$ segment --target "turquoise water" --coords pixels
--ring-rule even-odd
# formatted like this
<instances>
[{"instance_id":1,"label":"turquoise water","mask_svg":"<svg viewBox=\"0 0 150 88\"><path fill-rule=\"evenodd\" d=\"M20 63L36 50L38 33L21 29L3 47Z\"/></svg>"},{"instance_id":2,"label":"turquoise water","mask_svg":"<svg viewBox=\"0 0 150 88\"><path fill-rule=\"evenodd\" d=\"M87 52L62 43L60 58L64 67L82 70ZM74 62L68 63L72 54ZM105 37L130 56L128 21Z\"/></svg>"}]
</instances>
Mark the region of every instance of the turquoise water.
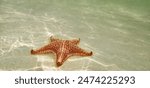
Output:
<instances>
[{"instance_id":1,"label":"turquoise water","mask_svg":"<svg viewBox=\"0 0 150 88\"><path fill-rule=\"evenodd\" d=\"M150 0L88 0L0 0L0 70L66 70L78 70L91 70L89 71L106 70L150 70L150 7ZM31 55L29 50L38 48L46 44L48 44L50 36L54 36L58 38L65 39L69 39L80 38L81 40L79 46L89 51L93 51L94 55L91 57L72 57L69 59L58 69L55 65L55 58L52 54L48 55Z\"/></svg>"}]
</instances>

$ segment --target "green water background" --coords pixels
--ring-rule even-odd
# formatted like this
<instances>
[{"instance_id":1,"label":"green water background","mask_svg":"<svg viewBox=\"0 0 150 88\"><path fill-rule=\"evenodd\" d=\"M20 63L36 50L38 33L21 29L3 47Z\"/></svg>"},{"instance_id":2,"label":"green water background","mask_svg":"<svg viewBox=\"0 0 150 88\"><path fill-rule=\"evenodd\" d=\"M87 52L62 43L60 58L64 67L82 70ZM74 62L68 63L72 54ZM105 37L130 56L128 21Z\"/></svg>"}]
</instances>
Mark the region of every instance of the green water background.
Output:
<instances>
[{"instance_id":1,"label":"green water background","mask_svg":"<svg viewBox=\"0 0 150 88\"><path fill-rule=\"evenodd\" d=\"M0 69L3 70L150 70L150 7L150 0L0 0ZM66 61L62 67L56 68L55 64L55 60L53 55L40 55L34 56L30 55L30 50L34 48L35 49L41 47L49 42L49 37L53 36L64 39L69 39L80 38L81 41L79 46L89 51L93 51L94 55L91 57L73 57Z\"/></svg>"}]
</instances>

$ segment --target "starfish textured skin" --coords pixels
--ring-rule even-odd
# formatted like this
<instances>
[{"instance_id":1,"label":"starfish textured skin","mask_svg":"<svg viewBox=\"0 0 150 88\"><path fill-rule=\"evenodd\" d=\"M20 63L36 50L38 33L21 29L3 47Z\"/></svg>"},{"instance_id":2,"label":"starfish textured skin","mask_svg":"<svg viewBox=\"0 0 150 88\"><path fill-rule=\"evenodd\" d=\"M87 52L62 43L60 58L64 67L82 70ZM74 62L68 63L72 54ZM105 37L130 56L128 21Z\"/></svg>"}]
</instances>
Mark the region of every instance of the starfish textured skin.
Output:
<instances>
[{"instance_id":1,"label":"starfish textured skin","mask_svg":"<svg viewBox=\"0 0 150 88\"><path fill-rule=\"evenodd\" d=\"M56 56L56 63L57 67L61 66L70 56L91 56L93 54L91 50L91 52L88 52L82 49L77 46L79 44L80 40L81 39L67 40L63 40L54 38L51 36L50 38L51 42L47 45L46 45L43 47L39 49L35 50L31 50L31 54L43 54L54 53Z\"/></svg>"}]
</instances>

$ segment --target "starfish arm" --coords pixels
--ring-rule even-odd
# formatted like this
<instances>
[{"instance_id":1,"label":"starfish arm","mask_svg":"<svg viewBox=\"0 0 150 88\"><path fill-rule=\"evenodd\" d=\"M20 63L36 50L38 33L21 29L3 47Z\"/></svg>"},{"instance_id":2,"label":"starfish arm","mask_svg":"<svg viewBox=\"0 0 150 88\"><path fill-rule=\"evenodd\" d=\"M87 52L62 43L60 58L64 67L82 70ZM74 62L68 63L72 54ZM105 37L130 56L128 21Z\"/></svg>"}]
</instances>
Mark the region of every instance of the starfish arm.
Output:
<instances>
[{"instance_id":1,"label":"starfish arm","mask_svg":"<svg viewBox=\"0 0 150 88\"><path fill-rule=\"evenodd\" d=\"M80 40L80 37L79 39L69 40L70 42L76 45L79 44Z\"/></svg>"},{"instance_id":2,"label":"starfish arm","mask_svg":"<svg viewBox=\"0 0 150 88\"><path fill-rule=\"evenodd\" d=\"M51 42L56 41L60 40L58 39L57 39L52 36L50 38Z\"/></svg>"},{"instance_id":3,"label":"starfish arm","mask_svg":"<svg viewBox=\"0 0 150 88\"><path fill-rule=\"evenodd\" d=\"M35 50L32 49L31 51L31 54L45 54L53 52L52 50L47 48L47 46L45 46L39 49Z\"/></svg>"},{"instance_id":4,"label":"starfish arm","mask_svg":"<svg viewBox=\"0 0 150 88\"><path fill-rule=\"evenodd\" d=\"M57 52L56 57L57 57L56 60L56 64L58 68L60 66L68 59L67 54L63 53L59 53L59 55Z\"/></svg>"},{"instance_id":5,"label":"starfish arm","mask_svg":"<svg viewBox=\"0 0 150 88\"><path fill-rule=\"evenodd\" d=\"M92 52L88 52L82 49L77 46L73 48L72 48L70 53L71 55L72 57L72 55L81 56L90 56L94 53L91 51Z\"/></svg>"},{"instance_id":6,"label":"starfish arm","mask_svg":"<svg viewBox=\"0 0 150 88\"><path fill-rule=\"evenodd\" d=\"M43 54L52 53L56 52L59 47L59 44L58 44L54 42L53 43L46 45L43 47L39 49L35 50L31 50L31 54Z\"/></svg>"}]
</instances>

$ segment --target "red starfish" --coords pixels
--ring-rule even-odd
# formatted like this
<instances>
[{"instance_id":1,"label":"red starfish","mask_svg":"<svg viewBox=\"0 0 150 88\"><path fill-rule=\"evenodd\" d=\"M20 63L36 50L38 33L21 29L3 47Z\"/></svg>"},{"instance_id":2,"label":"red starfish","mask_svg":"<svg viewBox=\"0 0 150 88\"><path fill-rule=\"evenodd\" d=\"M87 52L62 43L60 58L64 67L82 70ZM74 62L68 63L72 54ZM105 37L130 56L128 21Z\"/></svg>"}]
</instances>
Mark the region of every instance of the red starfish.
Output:
<instances>
[{"instance_id":1,"label":"red starfish","mask_svg":"<svg viewBox=\"0 0 150 88\"><path fill-rule=\"evenodd\" d=\"M31 50L31 54L41 54L52 53L56 54L57 60L56 58L56 63L57 67L61 66L68 58L68 57L76 55L77 56L91 56L92 54L92 52L87 52L84 50L78 47L77 45L80 41L80 39L76 40L78 39L70 40L64 40L56 39L52 37L50 37L51 43L47 45L46 45L43 47L37 50Z\"/></svg>"}]
</instances>

